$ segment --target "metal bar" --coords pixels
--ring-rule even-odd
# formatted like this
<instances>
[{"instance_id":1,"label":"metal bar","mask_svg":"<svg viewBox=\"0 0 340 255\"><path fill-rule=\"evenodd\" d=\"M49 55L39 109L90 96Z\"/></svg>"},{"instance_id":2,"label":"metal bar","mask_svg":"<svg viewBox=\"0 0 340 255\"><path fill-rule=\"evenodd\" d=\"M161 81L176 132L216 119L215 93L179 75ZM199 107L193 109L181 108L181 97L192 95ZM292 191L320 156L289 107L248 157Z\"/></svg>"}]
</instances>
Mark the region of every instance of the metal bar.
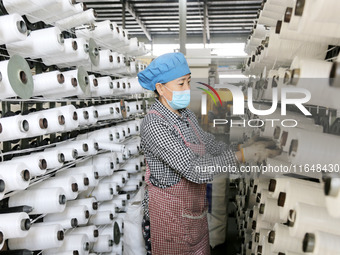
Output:
<instances>
[{"instance_id":1,"label":"metal bar","mask_svg":"<svg viewBox=\"0 0 340 255\"><path fill-rule=\"evenodd\" d=\"M209 20L208 5L206 0L204 2L204 14L205 30L207 31L205 31L208 43L210 42L210 29Z\"/></svg>"},{"instance_id":2,"label":"metal bar","mask_svg":"<svg viewBox=\"0 0 340 255\"><path fill-rule=\"evenodd\" d=\"M122 28L125 29L126 21L126 17L125 13L126 9L125 0L122 0Z\"/></svg>"},{"instance_id":3,"label":"metal bar","mask_svg":"<svg viewBox=\"0 0 340 255\"><path fill-rule=\"evenodd\" d=\"M126 2L126 8L131 15L136 19L137 23L138 23L145 34L145 36L150 40L148 41L152 41L152 40L151 36L149 32L142 21L140 19L136 14L134 10L132 5L127 1Z\"/></svg>"},{"instance_id":4,"label":"metal bar","mask_svg":"<svg viewBox=\"0 0 340 255\"><path fill-rule=\"evenodd\" d=\"M185 0L179 0L179 24L180 22L179 31L180 50L180 52L182 52L185 56L186 54L186 17L187 19L186 7L187 1Z\"/></svg>"}]
</instances>

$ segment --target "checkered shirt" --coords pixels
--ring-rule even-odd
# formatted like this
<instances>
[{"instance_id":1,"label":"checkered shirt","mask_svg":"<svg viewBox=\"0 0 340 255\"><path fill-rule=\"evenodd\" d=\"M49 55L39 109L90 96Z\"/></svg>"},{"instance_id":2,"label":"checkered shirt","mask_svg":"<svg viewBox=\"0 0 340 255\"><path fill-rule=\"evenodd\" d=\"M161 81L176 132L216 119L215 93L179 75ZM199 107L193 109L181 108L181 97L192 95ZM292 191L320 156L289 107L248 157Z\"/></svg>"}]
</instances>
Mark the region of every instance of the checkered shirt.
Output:
<instances>
[{"instance_id":1,"label":"checkered shirt","mask_svg":"<svg viewBox=\"0 0 340 255\"><path fill-rule=\"evenodd\" d=\"M236 166L235 149L235 145L228 145L222 142L216 141L214 136L202 130L193 112L187 109L183 109L179 110L181 117L168 109L157 100L151 107L150 111L155 111L160 114L147 114L142 123L141 128L141 147L144 152L147 163L150 170L150 181L155 187L164 188L170 187L178 183L182 177L192 182L200 184L209 182L213 180L213 176L219 172L214 171L210 171L209 166ZM194 125L206 147L206 154L202 157L198 156L189 148L185 144L181 136L175 127L176 125L188 143L200 144L200 141L191 125ZM148 217L148 195L146 191L143 203L145 213ZM205 171L198 171L203 169ZM190 119L191 123L187 120Z\"/></svg>"}]
</instances>

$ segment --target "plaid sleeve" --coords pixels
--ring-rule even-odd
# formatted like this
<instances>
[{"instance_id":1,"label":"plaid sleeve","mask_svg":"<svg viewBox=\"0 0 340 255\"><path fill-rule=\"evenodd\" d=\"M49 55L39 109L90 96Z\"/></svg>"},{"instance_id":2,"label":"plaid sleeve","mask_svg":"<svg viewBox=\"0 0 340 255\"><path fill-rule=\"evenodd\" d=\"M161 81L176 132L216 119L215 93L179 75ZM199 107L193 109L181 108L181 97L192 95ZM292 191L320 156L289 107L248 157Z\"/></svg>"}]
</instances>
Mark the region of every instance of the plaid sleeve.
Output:
<instances>
[{"instance_id":1,"label":"plaid sleeve","mask_svg":"<svg viewBox=\"0 0 340 255\"><path fill-rule=\"evenodd\" d=\"M236 167L235 153L231 150L227 149L225 150L217 156L207 154L206 156L200 157L194 154L191 149L187 147L181 138L166 122L159 119L154 119L154 120L145 124L142 129L141 134L143 146L144 150L160 160L186 179L195 183L204 183L212 181L214 175L220 172L226 172L228 168Z\"/></svg>"},{"instance_id":2,"label":"plaid sleeve","mask_svg":"<svg viewBox=\"0 0 340 255\"><path fill-rule=\"evenodd\" d=\"M238 144L231 144L229 145L221 141L217 141L214 135L203 130L199 124L194 114L190 111L189 114L191 119L200 133L203 140L205 144L207 152L212 155L219 155L224 151L230 150L236 152L238 149Z\"/></svg>"}]
</instances>

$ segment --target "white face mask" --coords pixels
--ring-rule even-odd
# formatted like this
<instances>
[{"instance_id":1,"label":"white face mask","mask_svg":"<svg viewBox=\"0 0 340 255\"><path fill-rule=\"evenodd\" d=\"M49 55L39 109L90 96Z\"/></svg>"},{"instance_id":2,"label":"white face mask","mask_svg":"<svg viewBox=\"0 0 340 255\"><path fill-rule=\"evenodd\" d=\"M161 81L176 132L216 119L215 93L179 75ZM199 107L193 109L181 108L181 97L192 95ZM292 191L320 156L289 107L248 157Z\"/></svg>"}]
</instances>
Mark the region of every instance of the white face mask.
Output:
<instances>
[{"instance_id":1,"label":"white face mask","mask_svg":"<svg viewBox=\"0 0 340 255\"><path fill-rule=\"evenodd\" d=\"M190 101L190 88L189 90L179 91L172 91L168 88L165 86L164 86L168 91L172 92L172 100L170 101L164 97L171 108L175 109L173 110L183 109L187 107L189 105Z\"/></svg>"}]
</instances>

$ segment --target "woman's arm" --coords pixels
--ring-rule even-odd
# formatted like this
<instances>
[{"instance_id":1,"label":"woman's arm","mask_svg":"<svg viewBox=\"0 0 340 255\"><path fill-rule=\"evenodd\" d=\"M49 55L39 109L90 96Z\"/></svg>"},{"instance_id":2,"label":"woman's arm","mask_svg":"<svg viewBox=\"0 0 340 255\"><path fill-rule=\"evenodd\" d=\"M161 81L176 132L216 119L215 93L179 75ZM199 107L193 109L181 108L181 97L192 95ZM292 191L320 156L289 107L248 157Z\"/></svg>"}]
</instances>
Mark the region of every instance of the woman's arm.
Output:
<instances>
[{"instance_id":1,"label":"woman's arm","mask_svg":"<svg viewBox=\"0 0 340 255\"><path fill-rule=\"evenodd\" d=\"M214 175L221 172L227 172L236 171L236 160L240 158L238 154L235 155L234 151L227 149L216 156L206 156L200 157L194 154L184 143L181 137L172 131L167 124L161 120L157 120L145 124L142 128L141 133L143 148L146 151L159 159L176 171L182 176L190 181L197 183L205 183L212 180Z\"/></svg>"},{"instance_id":2,"label":"woman's arm","mask_svg":"<svg viewBox=\"0 0 340 255\"><path fill-rule=\"evenodd\" d=\"M221 141L217 141L214 135L211 134L203 130L199 124L196 117L194 113L190 111L190 119L193 123L200 134L208 152L210 154L215 156L221 154L222 151L231 150L236 151L234 152L238 151L238 145L236 144L227 144Z\"/></svg>"}]
</instances>

